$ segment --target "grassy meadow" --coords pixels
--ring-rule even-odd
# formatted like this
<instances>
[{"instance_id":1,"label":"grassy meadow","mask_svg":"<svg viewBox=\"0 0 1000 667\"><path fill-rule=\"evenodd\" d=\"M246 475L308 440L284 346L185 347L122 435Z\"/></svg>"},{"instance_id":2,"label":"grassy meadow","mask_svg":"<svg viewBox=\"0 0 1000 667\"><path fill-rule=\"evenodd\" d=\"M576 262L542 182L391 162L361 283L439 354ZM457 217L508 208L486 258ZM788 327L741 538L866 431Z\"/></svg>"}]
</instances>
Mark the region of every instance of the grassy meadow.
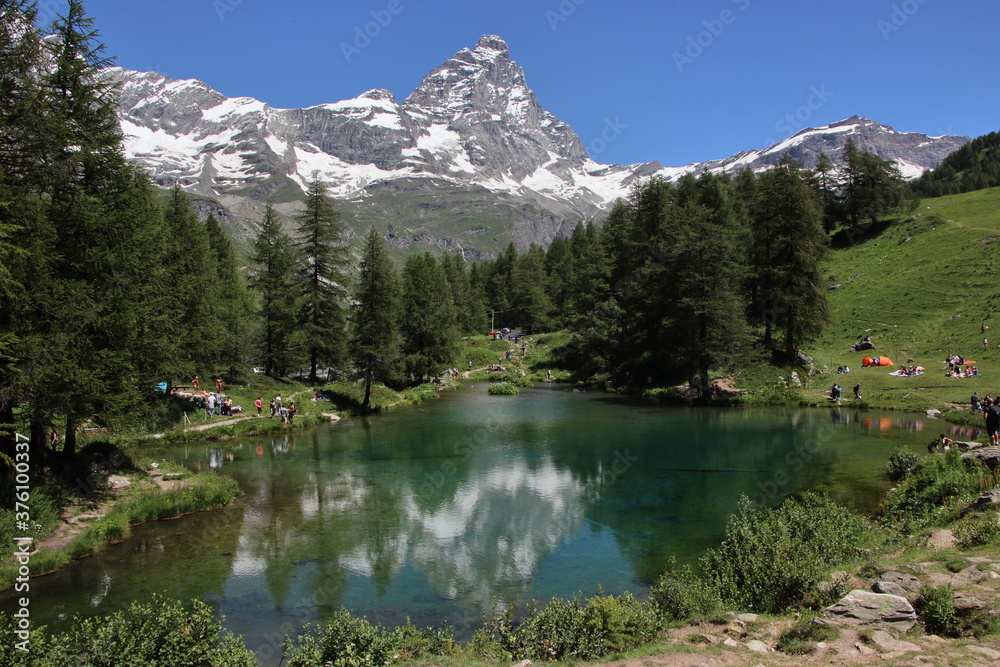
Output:
<instances>
[{"instance_id":1,"label":"grassy meadow","mask_svg":"<svg viewBox=\"0 0 1000 667\"><path fill-rule=\"evenodd\" d=\"M972 391L996 396L1000 389L1000 337L985 350L982 341L994 331L1000 336L1000 290L996 273L1000 240L1000 188L922 201L911 215L888 221L879 230L855 239L855 244L833 250L827 269L830 321L823 334L804 351L813 356L818 369L831 373L814 376L805 392L808 401L825 401L829 387L835 380L845 387L844 401L850 402L852 385L861 382L863 399L869 406L922 410L954 403L966 407ZM927 369L924 375L906 378L887 375L896 368L860 368L864 356L888 355L896 364L921 365ZM966 379L945 378L945 356L956 353L976 362L982 375ZM850 345L866 335L871 335L877 350L867 352L850 352ZM851 375L832 375L842 365L851 366ZM982 335L981 324L991 327Z\"/></svg>"}]
</instances>

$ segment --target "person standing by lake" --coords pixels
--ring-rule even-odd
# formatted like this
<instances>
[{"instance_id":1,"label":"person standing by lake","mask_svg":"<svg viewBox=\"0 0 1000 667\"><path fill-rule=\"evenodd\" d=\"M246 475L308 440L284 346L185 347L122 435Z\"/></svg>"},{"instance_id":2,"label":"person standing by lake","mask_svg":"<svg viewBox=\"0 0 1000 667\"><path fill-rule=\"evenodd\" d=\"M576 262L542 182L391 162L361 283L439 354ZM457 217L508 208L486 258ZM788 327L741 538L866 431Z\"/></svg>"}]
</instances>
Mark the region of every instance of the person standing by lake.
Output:
<instances>
[{"instance_id":1,"label":"person standing by lake","mask_svg":"<svg viewBox=\"0 0 1000 667\"><path fill-rule=\"evenodd\" d=\"M257 410L257 417L261 417L262 415L262 399L261 397L257 397L255 401L255 406Z\"/></svg>"},{"instance_id":2,"label":"person standing by lake","mask_svg":"<svg viewBox=\"0 0 1000 667\"><path fill-rule=\"evenodd\" d=\"M861 390L860 383L857 383L853 388L854 400L861 400Z\"/></svg>"},{"instance_id":3,"label":"person standing by lake","mask_svg":"<svg viewBox=\"0 0 1000 667\"><path fill-rule=\"evenodd\" d=\"M1000 444L1000 440L998 440L998 431L1000 431L1000 398L994 399L991 404L984 407L984 416L987 433L988 431L990 445L996 445Z\"/></svg>"}]
</instances>

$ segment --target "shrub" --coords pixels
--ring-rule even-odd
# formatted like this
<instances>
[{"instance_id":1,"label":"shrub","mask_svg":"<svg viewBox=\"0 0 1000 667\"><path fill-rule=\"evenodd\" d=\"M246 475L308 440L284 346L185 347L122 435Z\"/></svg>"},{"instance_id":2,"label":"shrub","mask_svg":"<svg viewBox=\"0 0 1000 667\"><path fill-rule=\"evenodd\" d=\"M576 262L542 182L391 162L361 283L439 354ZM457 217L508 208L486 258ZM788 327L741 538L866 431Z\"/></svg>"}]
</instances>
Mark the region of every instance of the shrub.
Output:
<instances>
[{"instance_id":1,"label":"shrub","mask_svg":"<svg viewBox=\"0 0 1000 667\"><path fill-rule=\"evenodd\" d=\"M394 648L393 633L386 632L362 618L356 618L342 607L319 628L311 627L294 640L286 639L283 646L283 661L289 667L354 667L368 665L387 665L394 660Z\"/></svg>"},{"instance_id":2,"label":"shrub","mask_svg":"<svg viewBox=\"0 0 1000 667\"><path fill-rule=\"evenodd\" d=\"M955 609L951 585L935 586L927 584L921 587L920 594L914 605L915 609L924 623L928 633L956 637L961 634L961 625Z\"/></svg>"},{"instance_id":3,"label":"shrub","mask_svg":"<svg viewBox=\"0 0 1000 667\"><path fill-rule=\"evenodd\" d=\"M504 382L496 384L491 384L488 389L488 395L516 395L519 393L519 389L514 385L508 382Z\"/></svg>"},{"instance_id":4,"label":"shrub","mask_svg":"<svg viewBox=\"0 0 1000 667\"><path fill-rule=\"evenodd\" d=\"M710 550L702 560L702 571L719 592L723 600L738 607L766 613L779 613L806 600L829 567L851 561L871 540L869 522L823 496L809 493L800 500L789 498L778 509L758 508L746 497L741 498L739 509L729 520L724 540L718 548Z\"/></svg>"},{"instance_id":5,"label":"shrub","mask_svg":"<svg viewBox=\"0 0 1000 667\"><path fill-rule=\"evenodd\" d=\"M956 507L961 503L953 500L978 495L988 476L988 471L976 460L967 458L963 459L957 450L951 450L943 456L930 456L922 458L896 488L886 498L883 509L886 518L910 529L929 523L935 512L949 503Z\"/></svg>"},{"instance_id":6,"label":"shrub","mask_svg":"<svg viewBox=\"0 0 1000 667\"><path fill-rule=\"evenodd\" d=\"M40 635L31 655L32 661L23 664L70 665L198 665L208 667L250 667L258 664L254 655L236 638L221 629L220 622L207 604L195 599L190 607L155 596L150 604L133 603L127 610L104 616L83 619L75 618L71 629L62 634L47 636L42 629L34 629L32 633ZM2 660L2 664L19 664ZM0 649L0 658L7 649ZM5 621L0 614L0 625Z\"/></svg>"},{"instance_id":7,"label":"shrub","mask_svg":"<svg viewBox=\"0 0 1000 667\"><path fill-rule=\"evenodd\" d=\"M678 565L675 559L672 555L667 569L650 589L650 601L657 613L667 622L675 622L707 617L719 610L722 604L718 591L707 581L696 573L690 565Z\"/></svg>"},{"instance_id":8,"label":"shrub","mask_svg":"<svg viewBox=\"0 0 1000 667\"><path fill-rule=\"evenodd\" d=\"M473 641L480 651L486 646L493 655L510 655L513 659L548 660L561 660L568 659L589 660L637 647L655 638L661 626L660 621L651 606L638 601L629 592L618 596L597 596L590 598L582 605L578 597L572 600L554 598L539 612L533 604L528 611L528 616L515 627L510 609L488 621L486 630Z\"/></svg>"},{"instance_id":9,"label":"shrub","mask_svg":"<svg viewBox=\"0 0 1000 667\"><path fill-rule=\"evenodd\" d=\"M815 650L817 643L831 640L837 636L838 630L828 625L821 625L814 623L812 618L801 620L780 635L777 646L778 650L784 653L794 655L803 655L811 653Z\"/></svg>"},{"instance_id":10,"label":"shrub","mask_svg":"<svg viewBox=\"0 0 1000 667\"><path fill-rule=\"evenodd\" d=\"M888 476L891 481L896 482L905 478L916 465L919 462L920 458L917 454L904 447L898 447L891 452L888 461L884 467Z\"/></svg>"},{"instance_id":11,"label":"shrub","mask_svg":"<svg viewBox=\"0 0 1000 667\"><path fill-rule=\"evenodd\" d=\"M995 543L1000 539L1000 525L997 520L996 512L990 512L984 515L977 515L958 525L954 530L957 546L963 550Z\"/></svg>"}]
</instances>

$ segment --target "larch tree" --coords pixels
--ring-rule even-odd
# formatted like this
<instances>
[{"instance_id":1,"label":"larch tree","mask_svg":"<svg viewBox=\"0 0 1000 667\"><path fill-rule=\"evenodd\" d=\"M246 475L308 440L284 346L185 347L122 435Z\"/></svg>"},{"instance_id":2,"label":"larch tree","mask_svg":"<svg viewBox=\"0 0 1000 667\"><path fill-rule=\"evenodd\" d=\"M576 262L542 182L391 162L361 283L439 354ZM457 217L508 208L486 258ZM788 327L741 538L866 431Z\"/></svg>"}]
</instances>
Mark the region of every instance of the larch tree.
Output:
<instances>
[{"instance_id":1,"label":"larch tree","mask_svg":"<svg viewBox=\"0 0 1000 667\"><path fill-rule=\"evenodd\" d=\"M401 340L398 323L399 297L398 277L384 240L373 227L367 235L360 262L357 283L351 308L351 353L359 374L364 384L364 396L361 408L365 414L369 409L372 385L376 382L384 382L398 374Z\"/></svg>"},{"instance_id":2,"label":"larch tree","mask_svg":"<svg viewBox=\"0 0 1000 667\"><path fill-rule=\"evenodd\" d=\"M774 168L759 176L756 195L751 206L751 244L750 265L759 289L751 314L751 320L765 328L765 343L770 344L773 327L783 332L783 352L789 359L796 349L821 330L827 319L826 293L823 288L821 271L828 247L828 237L823 227L822 216L816 195L802 171L793 160L785 158Z\"/></svg>"},{"instance_id":3,"label":"larch tree","mask_svg":"<svg viewBox=\"0 0 1000 667\"><path fill-rule=\"evenodd\" d=\"M300 253L302 262L296 281L298 293L298 323L296 335L308 358L310 382L317 382L317 371L320 364L337 365L343 361L345 332L346 270L348 255L346 228L328 195L323 182L316 177L309 183L304 210L295 217L298 225L296 245Z\"/></svg>"},{"instance_id":4,"label":"larch tree","mask_svg":"<svg viewBox=\"0 0 1000 667\"><path fill-rule=\"evenodd\" d=\"M250 286L259 299L259 355L266 374L279 376L286 373L293 358L291 347L291 337L295 327L297 295L293 288L292 282L296 268L296 258L291 239L283 231L280 217L269 203L265 210L261 229L254 242L251 260L255 267L250 276Z\"/></svg>"}]
</instances>

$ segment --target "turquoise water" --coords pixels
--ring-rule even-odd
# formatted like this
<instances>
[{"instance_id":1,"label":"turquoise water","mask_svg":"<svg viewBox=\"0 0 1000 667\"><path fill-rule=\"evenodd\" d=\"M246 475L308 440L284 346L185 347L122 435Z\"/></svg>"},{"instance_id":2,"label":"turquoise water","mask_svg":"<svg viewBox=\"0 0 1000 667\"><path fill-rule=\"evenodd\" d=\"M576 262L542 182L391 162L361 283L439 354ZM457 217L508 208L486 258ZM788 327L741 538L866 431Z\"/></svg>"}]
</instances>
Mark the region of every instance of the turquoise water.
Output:
<instances>
[{"instance_id":1,"label":"turquoise water","mask_svg":"<svg viewBox=\"0 0 1000 667\"><path fill-rule=\"evenodd\" d=\"M692 561L718 542L741 494L769 506L806 489L822 490L858 510L871 510L888 487L880 468L893 448L901 444L920 452L941 427L910 415L865 415L847 409L718 410L671 408L599 394L543 386L512 397L488 397L484 385L475 385L423 405L365 419L353 419L280 437L164 449L157 454L199 470L214 468L237 479L245 494L227 509L138 526L129 540L30 583L34 620L60 626L71 614L109 612L157 592L182 599L201 598L219 607L227 628L243 636L265 663L276 663L282 636L344 607L382 623L452 624L459 636L468 637L495 600L505 603L603 591L644 593L671 554ZM13 596L8 590L1 604L9 610Z\"/></svg>"}]
</instances>

